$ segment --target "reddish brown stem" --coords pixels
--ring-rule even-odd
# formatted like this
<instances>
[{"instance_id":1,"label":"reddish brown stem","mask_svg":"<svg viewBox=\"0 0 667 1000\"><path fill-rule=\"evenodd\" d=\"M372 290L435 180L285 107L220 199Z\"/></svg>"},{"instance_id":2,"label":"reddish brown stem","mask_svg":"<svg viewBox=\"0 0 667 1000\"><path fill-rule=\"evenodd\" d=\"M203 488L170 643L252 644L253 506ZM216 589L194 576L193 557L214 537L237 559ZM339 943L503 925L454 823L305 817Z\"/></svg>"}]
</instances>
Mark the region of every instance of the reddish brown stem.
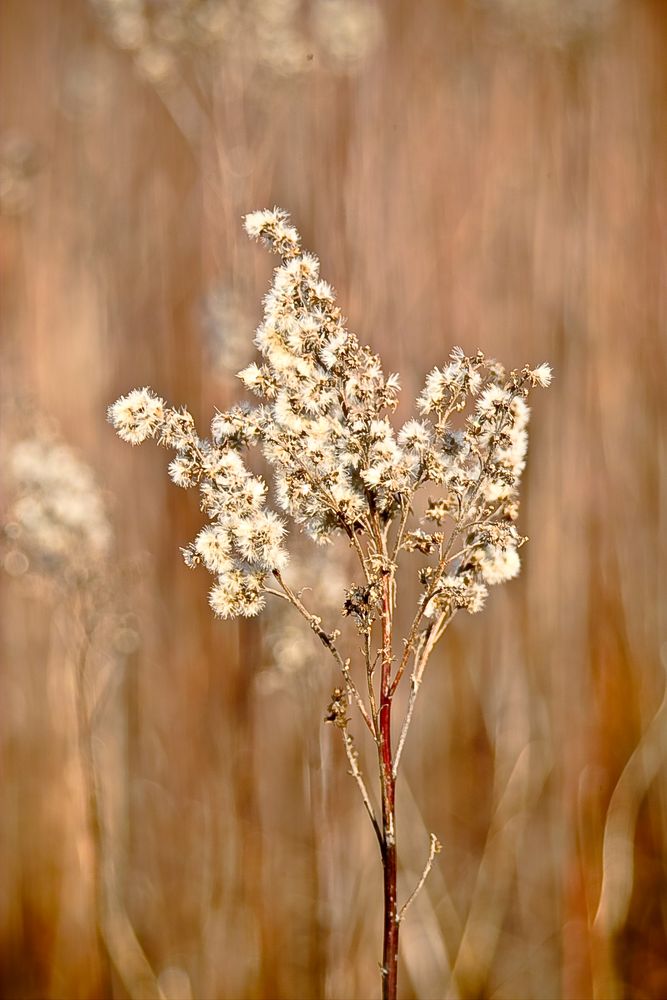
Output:
<instances>
[{"instance_id":1,"label":"reddish brown stem","mask_svg":"<svg viewBox=\"0 0 667 1000\"><path fill-rule=\"evenodd\" d=\"M397 992L398 949L399 926L397 916L397 860L395 830L395 784L390 739L391 701L383 696L380 712L380 719L382 750L383 790L383 845L382 850L384 893L384 920L382 974L382 1000L395 1000Z\"/></svg>"},{"instance_id":2,"label":"reddish brown stem","mask_svg":"<svg viewBox=\"0 0 667 1000\"><path fill-rule=\"evenodd\" d=\"M392 699L391 682L391 611L390 580L387 575L383 580L382 633L382 663L381 694L379 714L380 742L380 763L382 787L382 810L383 842L382 849L384 896L384 915L382 981L382 1000L396 1000L397 992L399 926L397 903L397 866L395 812L395 780L393 769L391 738L391 711Z\"/></svg>"}]
</instances>

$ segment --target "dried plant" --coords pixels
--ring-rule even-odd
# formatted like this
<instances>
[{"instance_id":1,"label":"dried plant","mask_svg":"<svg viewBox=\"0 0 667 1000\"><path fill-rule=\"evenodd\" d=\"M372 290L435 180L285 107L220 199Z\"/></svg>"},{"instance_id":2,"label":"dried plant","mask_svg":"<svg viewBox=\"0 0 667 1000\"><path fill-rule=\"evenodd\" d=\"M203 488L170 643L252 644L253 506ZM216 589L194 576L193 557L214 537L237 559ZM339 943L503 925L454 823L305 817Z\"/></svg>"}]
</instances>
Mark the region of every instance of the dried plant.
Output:
<instances>
[{"instance_id":1,"label":"dried plant","mask_svg":"<svg viewBox=\"0 0 667 1000\"><path fill-rule=\"evenodd\" d=\"M382 21L379 8L368 0L313 0L306 12L298 0L207 0L194 4L189 0L164 0L159 5L145 0L89 0L111 40L120 48L132 53L136 67L141 76L157 87L173 84L183 72L188 59L204 56L211 59L210 72L217 58L236 59L240 56L247 62L273 76L292 77L310 70L314 61L337 73L356 71L377 45L381 31ZM200 61L199 70L206 72L208 68Z\"/></svg>"},{"instance_id":2,"label":"dried plant","mask_svg":"<svg viewBox=\"0 0 667 1000\"><path fill-rule=\"evenodd\" d=\"M8 469L13 495L4 526L6 549L4 557L5 567L12 575L19 575L30 570L58 581L60 585L76 586L93 577L108 557L112 540L112 531L101 493L91 470L69 446L52 435L37 432L15 443L9 452Z\"/></svg>"},{"instance_id":3,"label":"dried plant","mask_svg":"<svg viewBox=\"0 0 667 1000\"><path fill-rule=\"evenodd\" d=\"M240 380L262 401L256 406L241 404L213 416L210 439L200 438L189 410L171 408L148 388L134 390L111 405L108 417L121 438L135 445L151 437L177 452L168 469L177 486L199 488L202 509L210 521L183 552L188 566L204 565L217 579L210 592L210 605L218 617L255 616L269 598L284 599L300 614L337 663L341 676L325 716L340 732L349 764L378 841L384 872L383 998L396 997L399 926L426 877L441 846L432 834L427 862L413 894L400 906L397 897L396 779L423 675L433 649L459 610L481 611L490 586L514 578L520 569L517 491L526 456L529 389L550 384L550 366L509 371L480 353L469 357L456 347L446 367L433 369L416 404L421 416L395 430L389 418L398 401L399 377L383 374L379 358L347 331L330 285L320 279L318 258L301 250L300 236L281 209L251 213L245 220L246 232L280 256L255 342L263 359L239 372ZM363 651L359 668L341 646L341 633L307 604L298 581L290 581L286 520L268 505L268 483L248 467L242 453L257 444L272 471L275 505L317 543L328 544L337 533L346 537L357 559L359 575L340 596L342 613L357 627ZM380 808L378 816L350 728L349 706L355 705L376 749ZM407 600L417 579L421 589L402 642L397 627L399 582ZM398 689L410 673L407 708L392 730L392 710Z\"/></svg>"},{"instance_id":4,"label":"dried plant","mask_svg":"<svg viewBox=\"0 0 667 1000\"><path fill-rule=\"evenodd\" d=\"M85 819L91 851L92 902L101 979L108 984L113 967L130 997L158 995L154 975L123 906L114 862L99 755L97 731L127 655L135 650L139 636L130 628L120 595L121 587L113 557L113 533L105 496L90 466L43 420L31 415L23 421L33 425L7 451L6 471L11 500L2 518L2 566L10 576L26 581L36 596L51 597L53 617L63 635L65 659L72 664L74 699L74 732L85 805Z\"/></svg>"}]
</instances>

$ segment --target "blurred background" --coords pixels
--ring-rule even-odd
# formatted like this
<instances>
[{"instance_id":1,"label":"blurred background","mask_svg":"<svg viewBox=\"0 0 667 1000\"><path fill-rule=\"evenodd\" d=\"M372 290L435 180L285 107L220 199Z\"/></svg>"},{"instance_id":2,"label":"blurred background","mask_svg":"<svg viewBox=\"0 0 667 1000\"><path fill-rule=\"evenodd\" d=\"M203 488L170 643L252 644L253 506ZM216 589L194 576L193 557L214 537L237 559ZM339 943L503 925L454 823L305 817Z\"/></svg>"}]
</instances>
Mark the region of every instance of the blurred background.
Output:
<instances>
[{"instance_id":1,"label":"blurred background","mask_svg":"<svg viewBox=\"0 0 667 1000\"><path fill-rule=\"evenodd\" d=\"M399 791L400 893L409 893L424 863L430 830L444 843L433 872L402 930L401 991L405 998L638 998L667 997L667 373L665 237L667 218L667 9L661 0L43 0L2 0L0 7L0 218L3 566L0 582L0 995L9 998L367 998L377 994L381 877L376 846L335 732L322 721L336 678L333 667L282 608L250 622L215 622L206 604L208 574L187 570L178 553L202 524L196 496L169 483L162 450L123 446L105 421L105 406L131 387L149 385L175 404L188 403L203 433L214 411L241 397L233 373L253 358L252 337L274 261L241 232L243 213L276 204L287 209L336 290L350 327L382 354L386 371L401 371L405 415L427 372L457 343L513 364L552 362L554 386L535 395L520 528L530 537L521 578L493 591L483 616L459 616L429 668L404 761ZM335 617L344 557L330 565L304 552L305 570L323 584L319 598ZM61 529L44 524L58 499Z\"/></svg>"}]
</instances>

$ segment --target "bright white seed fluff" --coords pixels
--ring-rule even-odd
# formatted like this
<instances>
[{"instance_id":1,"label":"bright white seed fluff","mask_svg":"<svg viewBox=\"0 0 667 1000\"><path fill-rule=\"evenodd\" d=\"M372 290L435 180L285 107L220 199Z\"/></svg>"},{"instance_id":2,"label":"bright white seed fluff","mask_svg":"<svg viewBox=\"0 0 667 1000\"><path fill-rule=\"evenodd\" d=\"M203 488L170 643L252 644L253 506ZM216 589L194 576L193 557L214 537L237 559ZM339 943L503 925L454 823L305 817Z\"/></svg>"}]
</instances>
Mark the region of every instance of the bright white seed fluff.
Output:
<instances>
[{"instance_id":1,"label":"bright white seed fluff","mask_svg":"<svg viewBox=\"0 0 667 1000\"><path fill-rule=\"evenodd\" d=\"M550 366L546 363L542 363L530 372L530 376L533 383L542 387L545 388L549 386L552 380L552 371Z\"/></svg>"},{"instance_id":2,"label":"bright white seed fluff","mask_svg":"<svg viewBox=\"0 0 667 1000\"><path fill-rule=\"evenodd\" d=\"M260 358L240 371L239 380L260 402L255 406L244 404L213 416L210 439L199 438L189 411L171 409L148 388L134 390L109 407L109 418L121 438L135 445L151 436L177 452L169 467L170 476L180 487L199 487L202 508L211 521L183 553L189 565L203 564L218 579L210 594L211 607L219 617L252 616L262 610L267 581L287 567L286 524L267 505L267 484L247 467L242 454L249 445L259 444L273 475L275 500L279 508L320 544L341 532L368 553L366 573L381 574L374 524L398 545L394 560L403 552L424 586L421 601L426 615L446 616L461 608L473 613L483 608L488 586L513 578L518 573L517 492L526 457L528 409L525 399L533 386L549 386L552 371L547 364L509 372L480 353L469 356L455 347L446 366L431 370L416 404L422 419L411 419L396 431L390 418L398 400L398 376L384 376L379 358L347 330L331 286L321 278L318 258L301 250L301 238L284 211L277 209L249 213L244 220L246 232L280 256L255 339ZM358 610L349 595L345 607L364 628L369 608ZM415 494L423 489L430 502L412 507ZM427 508L422 518L410 512Z\"/></svg>"},{"instance_id":3,"label":"bright white seed fluff","mask_svg":"<svg viewBox=\"0 0 667 1000\"><path fill-rule=\"evenodd\" d=\"M147 388L133 390L125 396L120 397L109 409L108 414L109 419L122 439L134 445L140 443L153 436L163 423L165 415L164 401L155 395Z\"/></svg>"}]
</instances>

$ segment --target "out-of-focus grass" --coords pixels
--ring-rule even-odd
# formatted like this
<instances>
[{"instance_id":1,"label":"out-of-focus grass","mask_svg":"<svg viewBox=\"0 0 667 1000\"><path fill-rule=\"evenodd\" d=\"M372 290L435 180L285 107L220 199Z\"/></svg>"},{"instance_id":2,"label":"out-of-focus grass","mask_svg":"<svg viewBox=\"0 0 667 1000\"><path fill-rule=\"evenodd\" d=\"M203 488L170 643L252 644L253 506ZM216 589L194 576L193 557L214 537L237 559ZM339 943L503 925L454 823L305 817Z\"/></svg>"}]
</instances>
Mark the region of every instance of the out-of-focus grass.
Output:
<instances>
[{"instance_id":1,"label":"out-of-focus grass","mask_svg":"<svg viewBox=\"0 0 667 1000\"><path fill-rule=\"evenodd\" d=\"M207 580L186 570L177 553L200 523L193 497L170 486L157 451L128 452L104 423L105 405L128 387L150 384L174 401L188 401L201 424L238 391L233 380L219 374L203 314L210 291L222 287L256 319L270 264L241 234L241 213L275 203L288 207L335 285L353 328L402 373L406 409L424 373L457 342L514 363L552 361L556 382L535 405L522 525L529 538L522 577L493 596L483 617L457 622L429 674L406 756L400 810L405 893L423 864L429 830L436 830L445 848L405 927L402 973L405 997L658 998L667 994L665 754L666 546L665 270L667 15L658 2L574 3L567 25L546 0L532 19L528 2L383 3L383 39L356 74L340 75L312 60L298 77L275 78L241 52L219 60L189 52L181 81L165 94L136 73L131 55L114 47L85 1L6 0L0 9L0 133L22 135L32 149L26 203L0 217L4 391L29 394L94 465L110 497L126 594L142 643L115 678L96 734L111 853L122 903L164 995L225 998L372 996L379 957L378 869L372 837L334 738L321 721L334 679L318 655L306 673L279 671L263 625L212 622L205 600ZM0 769L0 992L7 997L93 997L111 993L95 951L89 842L76 749L69 647L59 606L43 590L2 579Z\"/></svg>"}]
</instances>

